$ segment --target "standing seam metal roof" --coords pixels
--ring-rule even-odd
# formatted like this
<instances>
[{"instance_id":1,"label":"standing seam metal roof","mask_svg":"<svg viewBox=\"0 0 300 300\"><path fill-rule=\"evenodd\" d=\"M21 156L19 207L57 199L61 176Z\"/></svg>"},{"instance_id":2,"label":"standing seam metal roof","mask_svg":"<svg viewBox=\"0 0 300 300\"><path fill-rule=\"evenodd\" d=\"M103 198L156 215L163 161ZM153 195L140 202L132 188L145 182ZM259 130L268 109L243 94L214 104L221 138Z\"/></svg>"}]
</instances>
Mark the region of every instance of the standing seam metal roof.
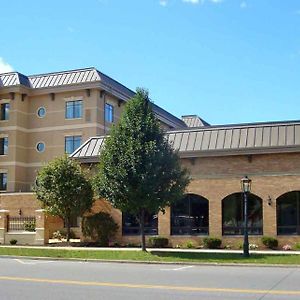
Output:
<instances>
[{"instance_id":1,"label":"standing seam metal roof","mask_svg":"<svg viewBox=\"0 0 300 300\"><path fill-rule=\"evenodd\" d=\"M289 122L246 124L240 124L228 126L214 126L203 128L179 130L168 131L166 134L168 140L179 153L183 155L188 153L190 156L221 155L228 155L248 153L264 153L283 152L300 151L300 121L291 121ZM72 154L70 156L74 158L83 159L96 159L100 152L104 144L105 139L104 135L99 137L93 137L88 140Z\"/></svg>"},{"instance_id":2,"label":"standing seam metal roof","mask_svg":"<svg viewBox=\"0 0 300 300\"><path fill-rule=\"evenodd\" d=\"M84 69L72 70L68 71L49 73L26 76L17 72L6 73L0 74L0 87L10 87L23 85L23 86L34 89L38 89L51 88L61 86L73 85L87 83L98 83L108 90L108 91L113 90L117 91L124 101L134 96L136 92L134 92L122 84L94 68L86 68ZM154 104L154 110L157 116L164 121L169 122L172 126L181 128L186 126L184 122L158 106Z\"/></svg>"}]
</instances>

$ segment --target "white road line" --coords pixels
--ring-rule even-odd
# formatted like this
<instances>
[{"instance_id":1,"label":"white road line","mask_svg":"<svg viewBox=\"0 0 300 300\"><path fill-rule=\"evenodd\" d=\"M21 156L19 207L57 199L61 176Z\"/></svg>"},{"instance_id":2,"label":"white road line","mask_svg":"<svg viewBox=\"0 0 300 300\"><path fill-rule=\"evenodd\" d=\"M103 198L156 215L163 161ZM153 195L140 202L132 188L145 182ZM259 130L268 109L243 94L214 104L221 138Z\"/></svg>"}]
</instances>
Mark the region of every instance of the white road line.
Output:
<instances>
[{"instance_id":1,"label":"white road line","mask_svg":"<svg viewBox=\"0 0 300 300\"><path fill-rule=\"evenodd\" d=\"M29 265L33 265L36 263L32 262L25 262L19 259L13 259L16 261L20 263L20 264Z\"/></svg>"},{"instance_id":2,"label":"white road line","mask_svg":"<svg viewBox=\"0 0 300 300\"><path fill-rule=\"evenodd\" d=\"M55 262L53 261L37 261L39 260L33 261L28 261L26 260L24 261L20 259L13 259L16 261L20 263L20 264L29 265L43 264L50 263Z\"/></svg>"},{"instance_id":3,"label":"white road line","mask_svg":"<svg viewBox=\"0 0 300 300\"><path fill-rule=\"evenodd\" d=\"M168 269L159 269L162 271L178 271L190 268L193 268L195 266L183 266L183 267Z\"/></svg>"}]
</instances>

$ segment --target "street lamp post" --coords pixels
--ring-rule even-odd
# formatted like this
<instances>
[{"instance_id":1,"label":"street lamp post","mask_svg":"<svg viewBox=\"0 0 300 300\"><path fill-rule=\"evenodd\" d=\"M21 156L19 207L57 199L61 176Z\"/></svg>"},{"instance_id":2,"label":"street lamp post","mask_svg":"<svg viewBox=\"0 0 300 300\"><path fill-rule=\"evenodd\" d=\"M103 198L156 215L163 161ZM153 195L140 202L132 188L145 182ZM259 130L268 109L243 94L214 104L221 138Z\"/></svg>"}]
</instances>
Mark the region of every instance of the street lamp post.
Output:
<instances>
[{"instance_id":1,"label":"street lamp post","mask_svg":"<svg viewBox=\"0 0 300 300\"><path fill-rule=\"evenodd\" d=\"M246 175L245 177L241 179L241 189L243 194L244 202L244 233L243 252L243 256L245 257L249 257L249 249L248 230L248 194L250 193L251 189L251 179L249 179Z\"/></svg>"}]
</instances>

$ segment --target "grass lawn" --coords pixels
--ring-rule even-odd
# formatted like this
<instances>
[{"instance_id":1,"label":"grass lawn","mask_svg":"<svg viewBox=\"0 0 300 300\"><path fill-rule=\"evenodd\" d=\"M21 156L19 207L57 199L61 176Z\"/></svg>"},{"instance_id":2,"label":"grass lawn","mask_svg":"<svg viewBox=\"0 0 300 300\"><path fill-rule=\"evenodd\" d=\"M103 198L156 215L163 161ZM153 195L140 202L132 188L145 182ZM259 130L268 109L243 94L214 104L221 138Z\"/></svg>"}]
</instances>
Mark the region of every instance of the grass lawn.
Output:
<instances>
[{"instance_id":1,"label":"grass lawn","mask_svg":"<svg viewBox=\"0 0 300 300\"><path fill-rule=\"evenodd\" d=\"M144 253L141 251L116 251L78 250L52 249L27 248L25 247L16 248L6 247L0 247L0 255L24 256L41 257L66 258L91 259L112 260L150 261L161 262L185 262L190 263L194 262L205 263L247 263L270 264L289 264L300 265L300 255L281 255L253 254L248 258L243 258L241 254L233 253L194 253L172 252L160 252Z\"/></svg>"}]
</instances>

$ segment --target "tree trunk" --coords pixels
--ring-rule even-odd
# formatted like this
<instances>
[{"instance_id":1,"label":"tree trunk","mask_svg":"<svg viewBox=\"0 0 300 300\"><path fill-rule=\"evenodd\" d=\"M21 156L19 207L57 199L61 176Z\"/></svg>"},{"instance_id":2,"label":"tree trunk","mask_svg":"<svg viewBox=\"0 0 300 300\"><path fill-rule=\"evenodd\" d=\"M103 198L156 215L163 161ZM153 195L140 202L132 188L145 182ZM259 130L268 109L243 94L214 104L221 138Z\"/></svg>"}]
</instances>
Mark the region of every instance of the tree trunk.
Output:
<instances>
[{"instance_id":1,"label":"tree trunk","mask_svg":"<svg viewBox=\"0 0 300 300\"><path fill-rule=\"evenodd\" d=\"M70 227L71 223L70 221L71 217L69 216L67 216L66 221L67 230L67 234L66 239L67 237L67 242L71 241L70 240L70 235L71 229Z\"/></svg>"},{"instance_id":2,"label":"tree trunk","mask_svg":"<svg viewBox=\"0 0 300 300\"><path fill-rule=\"evenodd\" d=\"M140 229L141 239L141 243L142 251L146 251L146 247L145 234L144 226L145 222L145 209L141 209L140 214Z\"/></svg>"}]
</instances>

